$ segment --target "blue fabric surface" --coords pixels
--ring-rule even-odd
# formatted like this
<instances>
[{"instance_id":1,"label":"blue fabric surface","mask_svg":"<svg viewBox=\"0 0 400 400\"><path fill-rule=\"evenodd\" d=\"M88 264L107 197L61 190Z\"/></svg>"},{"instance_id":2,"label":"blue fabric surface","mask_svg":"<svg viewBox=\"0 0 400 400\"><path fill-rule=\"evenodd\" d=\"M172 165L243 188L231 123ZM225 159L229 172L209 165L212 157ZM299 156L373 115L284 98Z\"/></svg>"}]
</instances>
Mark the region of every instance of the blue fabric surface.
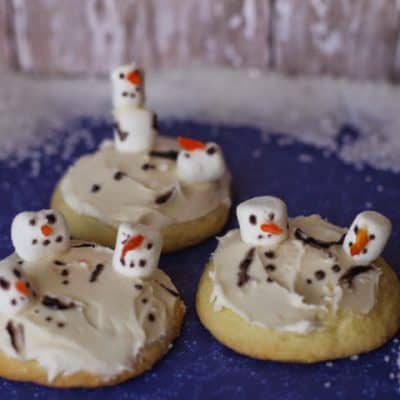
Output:
<instances>
[{"instance_id":1,"label":"blue fabric surface","mask_svg":"<svg viewBox=\"0 0 400 400\"><path fill-rule=\"evenodd\" d=\"M108 399L230 399L252 398L293 400L298 399L394 399L400 396L397 361L400 345L397 338L382 348L358 358L306 366L257 361L238 355L217 343L201 325L194 311L194 298L197 284L203 268L216 244L216 239L211 239L200 245L173 255L162 256L161 263L182 294L188 310L182 333L171 352L148 373L132 381L110 388L91 390L57 390L26 383L15 383L0 379L1 399ZM400 260L400 176L366 167L362 172L345 164L334 155L328 156L318 149L301 143L280 144L284 135L276 134L265 144L257 130L247 127L209 126L190 122L171 122L161 124L162 133L173 136L182 135L217 141L223 148L234 178L234 205L253 196L268 194L278 196L285 200L291 215L319 213L339 225L349 225L356 213L370 207L387 215L393 221L393 234L384 254L389 263L396 268ZM55 134L56 153L40 159L40 174L33 177L31 161L19 162L14 166L12 159L0 162L0 256L5 258L12 250L9 234L12 217L19 211L47 207L53 187L70 163L84 153L94 150L102 139L110 136L110 127L104 122L81 119ZM338 145L345 139L357 140L357 130L345 126L338 135ZM80 139L76 132L88 128L92 133L93 141ZM77 135L76 146L66 152L65 140L72 135ZM237 226L233 211L229 223L225 230ZM61 160L60 153L68 154ZM31 151L43 151L39 148Z\"/></svg>"}]
</instances>

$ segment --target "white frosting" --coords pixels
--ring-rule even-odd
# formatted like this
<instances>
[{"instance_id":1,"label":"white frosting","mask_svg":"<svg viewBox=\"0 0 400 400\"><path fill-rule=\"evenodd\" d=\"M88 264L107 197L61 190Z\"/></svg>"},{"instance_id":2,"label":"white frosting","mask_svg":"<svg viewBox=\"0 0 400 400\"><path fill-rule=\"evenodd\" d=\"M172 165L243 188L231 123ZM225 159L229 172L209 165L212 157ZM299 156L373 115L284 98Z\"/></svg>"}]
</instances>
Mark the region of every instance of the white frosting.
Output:
<instances>
[{"instance_id":1,"label":"white frosting","mask_svg":"<svg viewBox=\"0 0 400 400\"><path fill-rule=\"evenodd\" d=\"M220 179L226 171L226 166L222 152L219 146L215 143L210 142L210 143L205 144L200 148L192 150L183 149L179 154L177 161L177 173L180 180L186 183L200 183L214 181Z\"/></svg>"},{"instance_id":2,"label":"white frosting","mask_svg":"<svg viewBox=\"0 0 400 400\"><path fill-rule=\"evenodd\" d=\"M62 214L54 210L42 210L37 212L21 212L13 219L11 230L11 238L16 252L23 260L30 261L35 261L61 253L67 250L70 244L68 227Z\"/></svg>"},{"instance_id":3,"label":"white frosting","mask_svg":"<svg viewBox=\"0 0 400 400\"><path fill-rule=\"evenodd\" d=\"M82 157L69 169L61 183L61 189L64 200L75 212L95 217L109 224L116 226L123 222L135 222L159 227L193 220L204 216L217 208L222 204L230 205L229 187L230 183L230 176L227 171L218 181L196 184L184 184L179 182L176 171L176 161L161 157L154 157L145 152L134 154L117 152L114 146L107 145L95 153ZM159 137L156 142L154 151L178 151L179 147L175 140ZM119 172L124 174L115 175Z\"/></svg>"},{"instance_id":4,"label":"white frosting","mask_svg":"<svg viewBox=\"0 0 400 400\"><path fill-rule=\"evenodd\" d=\"M113 259L113 266L118 272L124 275L134 277L147 277L151 275L157 267L162 247L162 238L158 230L144 225L133 225L124 223L119 226Z\"/></svg>"},{"instance_id":5,"label":"white frosting","mask_svg":"<svg viewBox=\"0 0 400 400\"><path fill-rule=\"evenodd\" d=\"M112 250L101 246L91 247L76 247L80 242L73 242L70 250L54 259L48 259L33 263L18 264L19 259L15 254L10 256L1 263L0 278L6 270L22 267L37 291L37 297L30 302L29 307L19 310L18 314L10 316L8 312L0 312L0 348L6 355L24 360L35 360L47 371L50 382L59 374L67 375L79 371L86 371L108 379L126 370L130 370L133 362L139 351L145 346L162 339L170 325L177 298L176 290L168 277L158 268L148 280L129 278L116 272L112 265ZM55 298L65 306L57 310ZM5 290L0 287L0 296L4 295Z\"/></svg>"},{"instance_id":6,"label":"white frosting","mask_svg":"<svg viewBox=\"0 0 400 400\"><path fill-rule=\"evenodd\" d=\"M359 265L367 265L374 261L382 252L389 238L391 231L391 222L383 215L374 211L364 211L356 216L345 238L343 245L344 251Z\"/></svg>"},{"instance_id":7,"label":"white frosting","mask_svg":"<svg viewBox=\"0 0 400 400\"><path fill-rule=\"evenodd\" d=\"M241 239L248 244L259 246L268 246L273 248L287 237L288 233L288 220L286 204L278 198L270 196L263 196L250 199L240 204L237 208L237 216L240 228Z\"/></svg>"},{"instance_id":8,"label":"white frosting","mask_svg":"<svg viewBox=\"0 0 400 400\"><path fill-rule=\"evenodd\" d=\"M213 284L213 290L210 301L214 303L215 311L225 307L240 315L251 323L268 328L305 334L317 329L323 329L323 318L327 313L334 312L340 307L350 308L353 312L367 314L375 304L376 292L381 271L375 267L358 267L354 270L355 263L343 250L340 242L345 230L326 222L316 215L307 217L298 217L290 220L289 237L271 250L270 246L261 246L253 247L242 240L239 230L233 230L221 239L213 258L213 267L210 273ZM297 238L299 234L303 237L309 236L324 242L338 242L327 249L305 243Z\"/></svg>"}]
</instances>

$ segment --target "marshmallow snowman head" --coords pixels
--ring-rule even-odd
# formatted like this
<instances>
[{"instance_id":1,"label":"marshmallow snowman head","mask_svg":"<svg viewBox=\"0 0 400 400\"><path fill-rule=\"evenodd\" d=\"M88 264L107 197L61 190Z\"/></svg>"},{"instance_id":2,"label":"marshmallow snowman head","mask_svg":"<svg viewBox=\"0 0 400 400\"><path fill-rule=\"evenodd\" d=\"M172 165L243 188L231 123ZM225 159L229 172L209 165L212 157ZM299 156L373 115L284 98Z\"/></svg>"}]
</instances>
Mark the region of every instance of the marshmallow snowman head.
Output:
<instances>
[{"instance_id":1,"label":"marshmallow snowman head","mask_svg":"<svg viewBox=\"0 0 400 400\"><path fill-rule=\"evenodd\" d=\"M366 211L357 215L344 239L343 247L346 254L352 258L357 265L367 265L377 259L383 250L389 238L391 231L391 222L383 215L374 211Z\"/></svg>"},{"instance_id":2,"label":"marshmallow snowman head","mask_svg":"<svg viewBox=\"0 0 400 400\"><path fill-rule=\"evenodd\" d=\"M204 143L200 141L188 138L179 137L178 141L182 149L177 158L177 174L179 179L186 183L198 183L214 181L222 177L226 168L222 152L219 146L215 143Z\"/></svg>"},{"instance_id":3,"label":"marshmallow snowman head","mask_svg":"<svg viewBox=\"0 0 400 400\"><path fill-rule=\"evenodd\" d=\"M137 278L144 278L148 277L157 269L162 246L162 238L158 230L145 225L138 224L134 225L127 223L123 223L119 226L113 259L113 267L120 273L127 276Z\"/></svg>"},{"instance_id":4,"label":"marshmallow snowman head","mask_svg":"<svg viewBox=\"0 0 400 400\"><path fill-rule=\"evenodd\" d=\"M8 315L13 315L27 307L32 300L31 284L29 282L26 278L22 270L17 266L12 265L9 260L0 261L0 313Z\"/></svg>"},{"instance_id":5,"label":"marshmallow snowman head","mask_svg":"<svg viewBox=\"0 0 400 400\"><path fill-rule=\"evenodd\" d=\"M52 257L69 249L70 245L69 233L66 222L62 214L54 210L49 209L36 212L24 212L20 213L14 218L11 228L11 238L16 252L20 258L29 262L34 262L44 258Z\"/></svg>"},{"instance_id":6,"label":"marshmallow snowman head","mask_svg":"<svg viewBox=\"0 0 400 400\"><path fill-rule=\"evenodd\" d=\"M267 246L274 247L288 237L288 224L287 209L285 203L278 198L269 196L263 196L254 198L241 203L237 208L237 216L239 224L241 237L245 243L256 246Z\"/></svg>"},{"instance_id":7,"label":"marshmallow snowman head","mask_svg":"<svg viewBox=\"0 0 400 400\"><path fill-rule=\"evenodd\" d=\"M142 106L144 102L144 81L142 72L135 63L124 65L114 69L111 74L112 90L112 99L114 108L125 107L130 107L137 108Z\"/></svg>"}]
</instances>

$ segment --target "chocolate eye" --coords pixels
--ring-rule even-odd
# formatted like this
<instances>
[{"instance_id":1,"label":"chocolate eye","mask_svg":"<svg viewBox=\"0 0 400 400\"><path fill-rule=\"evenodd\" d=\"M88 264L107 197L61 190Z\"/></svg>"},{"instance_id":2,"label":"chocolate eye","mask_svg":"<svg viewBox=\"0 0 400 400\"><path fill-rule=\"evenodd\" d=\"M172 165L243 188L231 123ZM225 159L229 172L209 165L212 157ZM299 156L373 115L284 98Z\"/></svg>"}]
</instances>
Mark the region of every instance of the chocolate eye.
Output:
<instances>
[{"instance_id":1,"label":"chocolate eye","mask_svg":"<svg viewBox=\"0 0 400 400\"><path fill-rule=\"evenodd\" d=\"M370 240L374 240L375 239L375 235L373 234L372 233L369 237Z\"/></svg>"},{"instance_id":2,"label":"chocolate eye","mask_svg":"<svg viewBox=\"0 0 400 400\"><path fill-rule=\"evenodd\" d=\"M13 271L14 275L18 278L21 278L22 274L21 273L18 269L14 269Z\"/></svg>"},{"instance_id":3,"label":"chocolate eye","mask_svg":"<svg viewBox=\"0 0 400 400\"><path fill-rule=\"evenodd\" d=\"M124 73L120 73L119 75L120 79L124 79L125 77Z\"/></svg>"},{"instance_id":4,"label":"chocolate eye","mask_svg":"<svg viewBox=\"0 0 400 400\"><path fill-rule=\"evenodd\" d=\"M354 227L354 233L357 234L359 229L357 225Z\"/></svg>"},{"instance_id":5,"label":"chocolate eye","mask_svg":"<svg viewBox=\"0 0 400 400\"><path fill-rule=\"evenodd\" d=\"M33 217L30 221L29 219L29 223L31 226L35 226L36 225L36 221Z\"/></svg>"},{"instance_id":6,"label":"chocolate eye","mask_svg":"<svg viewBox=\"0 0 400 400\"><path fill-rule=\"evenodd\" d=\"M275 216L276 215L272 212L270 213L269 214L269 218L271 221L274 220Z\"/></svg>"},{"instance_id":7,"label":"chocolate eye","mask_svg":"<svg viewBox=\"0 0 400 400\"><path fill-rule=\"evenodd\" d=\"M123 91L122 96L127 97L128 95L128 93L127 92L124 92Z\"/></svg>"},{"instance_id":8,"label":"chocolate eye","mask_svg":"<svg viewBox=\"0 0 400 400\"><path fill-rule=\"evenodd\" d=\"M56 216L53 214L50 214L46 215L47 222L50 224L55 224L56 222Z\"/></svg>"},{"instance_id":9,"label":"chocolate eye","mask_svg":"<svg viewBox=\"0 0 400 400\"><path fill-rule=\"evenodd\" d=\"M190 158L190 154L186 152L185 151L184 155L186 158Z\"/></svg>"},{"instance_id":10,"label":"chocolate eye","mask_svg":"<svg viewBox=\"0 0 400 400\"><path fill-rule=\"evenodd\" d=\"M217 149L213 146L209 147L206 151L206 152L208 155L212 155L216 153L217 151Z\"/></svg>"},{"instance_id":11,"label":"chocolate eye","mask_svg":"<svg viewBox=\"0 0 400 400\"><path fill-rule=\"evenodd\" d=\"M249 216L249 222L253 225L255 225L257 223L257 219L255 215L253 214Z\"/></svg>"}]
</instances>

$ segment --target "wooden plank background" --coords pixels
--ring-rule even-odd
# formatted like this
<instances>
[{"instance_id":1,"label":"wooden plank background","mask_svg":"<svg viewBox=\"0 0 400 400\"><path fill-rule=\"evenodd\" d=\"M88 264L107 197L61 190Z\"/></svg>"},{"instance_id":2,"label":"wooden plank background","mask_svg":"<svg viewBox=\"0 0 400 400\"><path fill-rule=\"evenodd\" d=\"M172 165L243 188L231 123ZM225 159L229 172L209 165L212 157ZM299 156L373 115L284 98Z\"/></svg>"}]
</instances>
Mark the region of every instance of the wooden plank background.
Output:
<instances>
[{"instance_id":1,"label":"wooden plank background","mask_svg":"<svg viewBox=\"0 0 400 400\"><path fill-rule=\"evenodd\" d=\"M400 3L395 0L67 0L0 0L0 65L40 74L97 75L107 74L112 67L128 60L135 59L146 68L179 67L199 64L272 69L288 74L302 74L343 76L359 79L400 79Z\"/></svg>"}]
</instances>

